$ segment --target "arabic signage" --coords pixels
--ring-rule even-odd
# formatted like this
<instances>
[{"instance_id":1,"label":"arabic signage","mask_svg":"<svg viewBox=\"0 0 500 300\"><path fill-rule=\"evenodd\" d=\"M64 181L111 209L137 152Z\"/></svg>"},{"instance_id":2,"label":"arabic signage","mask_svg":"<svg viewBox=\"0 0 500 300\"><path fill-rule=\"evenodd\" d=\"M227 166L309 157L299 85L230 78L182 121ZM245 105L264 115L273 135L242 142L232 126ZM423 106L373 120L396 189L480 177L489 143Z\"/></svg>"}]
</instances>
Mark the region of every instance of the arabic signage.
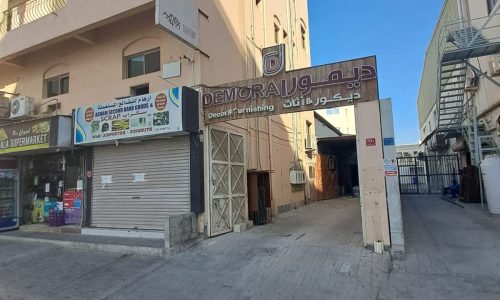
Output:
<instances>
[{"instance_id":1,"label":"arabic signage","mask_svg":"<svg viewBox=\"0 0 500 300\"><path fill-rule=\"evenodd\" d=\"M344 106L356 104L358 102L374 100L378 99L378 88L376 62L375 56L354 60L280 73L271 77L265 77L231 83L215 87L204 87L203 92L204 119L205 123L212 123L250 117L259 117L271 115Z\"/></svg>"},{"instance_id":2,"label":"arabic signage","mask_svg":"<svg viewBox=\"0 0 500 300\"><path fill-rule=\"evenodd\" d=\"M16 123L7 125L3 127L0 127L0 154L10 153L31 150L49 148L50 141L51 123L50 119L45 118L40 120Z\"/></svg>"},{"instance_id":3,"label":"arabic signage","mask_svg":"<svg viewBox=\"0 0 500 300\"><path fill-rule=\"evenodd\" d=\"M397 164L396 159L385 159L384 162L384 168L385 176L397 176L398 174L398 168Z\"/></svg>"},{"instance_id":4,"label":"arabic signage","mask_svg":"<svg viewBox=\"0 0 500 300\"><path fill-rule=\"evenodd\" d=\"M376 146L376 139L374 138L367 138L366 141L366 145L367 147Z\"/></svg>"},{"instance_id":5,"label":"arabic signage","mask_svg":"<svg viewBox=\"0 0 500 300\"><path fill-rule=\"evenodd\" d=\"M194 48L198 48L199 39L198 34L198 9L193 0L156 0L156 5L155 20L156 24L173 34L189 45Z\"/></svg>"},{"instance_id":6,"label":"arabic signage","mask_svg":"<svg viewBox=\"0 0 500 300\"><path fill-rule=\"evenodd\" d=\"M138 96L116 100L110 102L76 109L74 118L75 126L74 141L75 145L103 142L113 140L119 140L128 138L141 137L183 131L182 113L183 109L183 88L174 88L169 90Z\"/></svg>"}]
</instances>

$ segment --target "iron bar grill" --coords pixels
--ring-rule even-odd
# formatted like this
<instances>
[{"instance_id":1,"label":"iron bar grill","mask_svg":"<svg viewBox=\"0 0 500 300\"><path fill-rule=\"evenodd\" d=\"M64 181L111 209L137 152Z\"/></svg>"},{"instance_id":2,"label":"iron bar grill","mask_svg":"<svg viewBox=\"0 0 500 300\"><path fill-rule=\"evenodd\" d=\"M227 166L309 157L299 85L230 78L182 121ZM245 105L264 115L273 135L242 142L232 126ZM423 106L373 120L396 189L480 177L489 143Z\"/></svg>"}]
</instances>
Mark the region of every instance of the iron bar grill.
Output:
<instances>
[{"instance_id":1,"label":"iron bar grill","mask_svg":"<svg viewBox=\"0 0 500 300\"><path fill-rule=\"evenodd\" d=\"M422 155L413 157L397 157L399 173L399 182L401 194L432 194L441 193L444 187L450 186L454 180L460 183L459 172L459 161L457 155L445 155L431 156Z\"/></svg>"},{"instance_id":2,"label":"iron bar grill","mask_svg":"<svg viewBox=\"0 0 500 300\"><path fill-rule=\"evenodd\" d=\"M3 33L13 30L30 23L36 20L53 13L58 10L66 6L68 0L30 0L13 7L3 13L2 23L0 25L0 32Z\"/></svg>"}]
</instances>

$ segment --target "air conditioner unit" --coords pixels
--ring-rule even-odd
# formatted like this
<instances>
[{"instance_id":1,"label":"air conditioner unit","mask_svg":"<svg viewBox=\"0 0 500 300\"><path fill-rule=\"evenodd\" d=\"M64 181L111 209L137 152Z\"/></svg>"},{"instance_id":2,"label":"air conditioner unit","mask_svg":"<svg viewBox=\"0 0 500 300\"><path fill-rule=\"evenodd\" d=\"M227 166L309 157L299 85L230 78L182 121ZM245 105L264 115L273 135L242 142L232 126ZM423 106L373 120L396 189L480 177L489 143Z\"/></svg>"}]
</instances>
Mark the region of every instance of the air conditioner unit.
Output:
<instances>
[{"instance_id":1,"label":"air conditioner unit","mask_svg":"<svg viewBox=\"0 0 500 300\"><path fill-rule=\"evenodd\" d=\"M34 113L34 99L30 97L24 96L18 96L20 97L16 97L11 100L10 117L11 119L16 118L20 118L28 116L32 116Z\"/></svg>"},{"instance_id":2,"label":"air conditioner unit","mask_svg":"<svg viewBox=\"0 0 500 300\"><path fill-rule=\"evenodd\" d=\"M306 137L305 144L305 148L308 150L310 150L314 148L313 145L312 139L311 135L307 135Z\"/></svg>"},{"instance_id":3,"label":"air conditioner unit","mask_svg":"<svg viewBox=\"0 0 500 300\"><path fill-rule=\"evenodd\" d=\"M490 76L499 76L500 74L500 54L499 54L492 56L489 63L490 67Z\"/></svg>"},{"instance_id":4,"label":"air conditioner unit","mask_svg":"<svg viewBox=\"0 0 500 300\"><path fill-rule=\"evenodd\" d=\"M465 86L464 90L469 92L472 91L477 91L478 89L478 78L475 74L474 72L468 72L466 76Z\"/></svg>"},{"instance_id":5,"label":"air conditioner unit","mask_svg":"<svg viewBox=\"0 0 500 300\"><path fill-rule=\"evenodd\" d=\"M292 170L290 170L290 180L291 184L297 185L306 183L305 175L304 171Z\"/></svg>"}]
</instances>

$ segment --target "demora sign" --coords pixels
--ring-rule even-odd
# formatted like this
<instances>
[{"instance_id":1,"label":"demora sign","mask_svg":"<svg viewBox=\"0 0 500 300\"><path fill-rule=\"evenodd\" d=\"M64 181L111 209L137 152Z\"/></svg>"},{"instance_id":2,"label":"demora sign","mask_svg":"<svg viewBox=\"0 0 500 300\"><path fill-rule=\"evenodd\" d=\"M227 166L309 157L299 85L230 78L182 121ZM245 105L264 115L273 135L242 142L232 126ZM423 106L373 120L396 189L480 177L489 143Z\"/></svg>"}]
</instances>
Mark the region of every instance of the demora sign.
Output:
<instances>
[{"instance_id":1,"label":"demora sign","mask_svg":"<svg viewBox=\"0 0 500 300\"><path fill-rule=\"evenodd\" d=\"M379 99L376 60L375 56L357 59L314 67L284 72L285 61L284 46L280 45L274 47L263 49L263 71L264 77L230 83L214 87L203 87L202 101L204 109L204 120L206 124L252 117L257 117L351 105L361 102Z\"/></svg>"}]
</instances>

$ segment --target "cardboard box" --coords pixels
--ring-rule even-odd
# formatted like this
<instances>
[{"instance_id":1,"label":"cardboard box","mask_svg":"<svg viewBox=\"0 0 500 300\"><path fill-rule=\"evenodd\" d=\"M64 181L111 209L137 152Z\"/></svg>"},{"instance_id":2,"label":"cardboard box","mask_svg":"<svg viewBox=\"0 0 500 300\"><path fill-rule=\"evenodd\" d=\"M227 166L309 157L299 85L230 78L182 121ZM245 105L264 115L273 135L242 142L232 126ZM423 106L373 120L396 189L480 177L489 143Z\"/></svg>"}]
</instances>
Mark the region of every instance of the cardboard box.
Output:
<instances>
[{"instance_id":1,"label":"cardboard box","mask_svg":"<svg viewBox=\"0 0 500 300\"><path fill-rule=\"evenodd\" d=\"M64 211L64 223L67 224L81 224L82 212L81 208L65 208Z\"/></svg>"}]
</instances>

